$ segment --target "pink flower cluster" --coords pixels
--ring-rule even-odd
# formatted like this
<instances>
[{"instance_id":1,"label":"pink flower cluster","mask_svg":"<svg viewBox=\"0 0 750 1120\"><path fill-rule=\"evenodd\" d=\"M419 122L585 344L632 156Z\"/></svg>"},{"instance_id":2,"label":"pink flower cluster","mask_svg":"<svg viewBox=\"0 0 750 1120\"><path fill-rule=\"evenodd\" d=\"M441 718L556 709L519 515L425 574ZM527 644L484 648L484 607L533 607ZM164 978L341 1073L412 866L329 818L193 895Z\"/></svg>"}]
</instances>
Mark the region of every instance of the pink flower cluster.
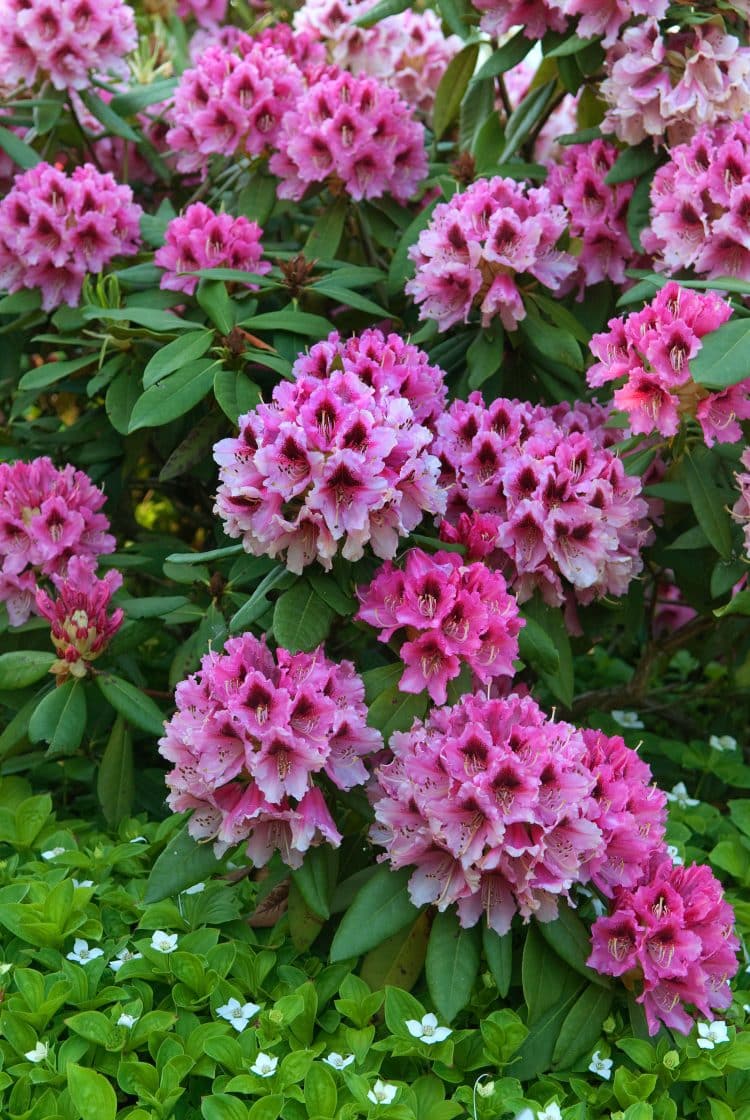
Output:
<instances>
[{"instance_id":1,"label":"pink flower cluster","mask_svg":"<svg viewBox=\"0 0 750 1120\"><path fill-rule=\"evenodd\" d=\"M128 70L122 59L137 46L137 33L133 9L121 0L4 0L0 7L0 70L3 85L30 87L49 79L56 89L80 89L89 86L89 72L127 75Z\"/></svg>"},{"instance_id":2,"label":"pink flower cluster","mask_svg":"<svg viewBox=\"0 0 750 1120\"><path fill-rule=\"evenodd\" d=\"M409 9L381 20L370 28L357 27L354 22L372 7L371 0L307 0L294 16L294 28L315 36L326 44L330 59L334 64L357 75L366 74L394 88L407 104L425 113L431 112L437 88L449 62L461 47L461 40L455 35L445 36L439 18L433 10L417 11Z\"/></svg>"},{"instance_id":3,"label":"pink flower cluster","mask_svg":"<svg viewBox=\"0 0 750 1120\"><path fill-rule=\"evenodd\" d=\"M458 677L463 665L467 665L476 679L485 686L499 676L512 677L515 673L513 662L518 656L518 634L524 622L502 576L479 563L464 565L454 553L441 552L433 557L418 549L409 549L403 570L386 561L369 585L357 589L361 608L356 616L380 631L378 639L389 643L396 631L405 629L408 640L401 645L399 656L406 667L399 683L400 691L418 693L426 688L436 704L446 703L448 682Z\"/></svg>"},{"instance_id":4,"label":"pink flower cluster","mask_svg":"<svg viewBox=\"0 0 750 1120\"><path fill-rule=\"evenodd\" d=\"M248 36L242 36L237 43L237 50L210 45L198 58L194 67L183 71L168 117L172 127L167 134L168 146L177 153L177 168L183 172L203 171L214 153L225 156L259 156L268 152L278 139L283 114L298 103L303 91L302 75L292 58L276 47L257 42Z\"/></svg>"},{"instance_id":5,"label":"pink flower cluster","mask_svg":"<svg viewBox=\"0 0 750 1120\"><path fill-rule=\"evenodd\" d=\"M740 490L740 496L733 508L732 512L733 518L743 526L745 550L746 555L750 560L750 448L746 448L742 453L741 462L746 471L736 474L736 480Z\"/></svg>"},{"instance_id":6,"label":"pink flower cluster","mask_svg":"<svg viewBox=\"0 0 750 1120\"><path fill-rule=\"evenodd\" d=\"M85 554L71 556L64 576L53 574L51 580L57 590L57 596L52 597L42 589L37 589L35 600L38 613L50 622L52 641L59 655L50 670L57 675L59 684L68 677L81 678L88 673L89 665L102 654L123 621L124 612L119 608L108 614L111 595L122 585L122 576L117 570L108 571L102 580L96 577L96 560Z\"/></svg>"},{"instance_id":7,"label":"pink flower cluster","mask_svg":"<svg viewBox=\"0 0 750 1120\"><path fill-rule=\"evenodd\" d=\"M617 42L619 30L633 16L649 16L660 19L667 10L668 0L472 0L476 8L484 13L481 23L481 29L497 39L519 24L528 38L541 39L548 30L559 32L566 30L566 18L580 17L576 33L583 39L603 36L604 45L608 47Z\"/></svg>"},{"instance_id":8,"label":"pink flower cluster","mask_svg":"<svg viewBox=\"0 0 750 1120\"><path fill-rule=\"evenodd\" d=\"M377 198L387 193L402 202L408 200L425 177L428 169L423 126L414 119L409 108L396 92L372 78L358 77L332 68L326 71L305 91L283 119L269 167L281 180L278 190L279 197L300 200L311 183L327 182L336 190L343 190L354 200Z\"/></svg>"},{"instance_id":9,"label":"pink flower cluster","mask_svg":"<svg viewBox=\"0 0 750 1120\"><path fill-rule=\"evenodd\" d=\"M367 780L363 758L382 747L381 733L367 726L363 683L350 662L333 663L324 655L322 647L312 653L270 652L264 641L246 634L227 640L224 652L204 655L200 671L176 686L176 713L166 725L158 750L174 767L166 779L171 791L168 800L173 811L193 810L188 830L197 841L213 840L219 854L247 839L247 853L255 866L265 865L277 849L287 865L297 868L310 845L324 839L336 847L342 840L314 778L323 773L338 789L347 790Z\"/></svg>"},{"instance_id":10,"label":"pink flower cluster","mask_svg":"<svg viewBox=\"0 0 750 1120\"><path fill-rule=\"evenodd\" d=\"M593 336L590 347L599 361L589 369L587 376L590 386L599 386L624 378L624 384L613 393L615 407L628 413L633 433L649 434L657 432L668 438L676 434L684 417L695 417L701 426L706 444L711 447L714 442L735 442L743 437L739 421L750 417L750 378L719 392L711 392L691 379L690 362L702 348L701 339L727 321L731 314L731 305L714 292L701 293L680 287L677 282L669 282L643 310L609 321L609 330Z\"/></svg>"},{"instance_id":11,"label":"pink flower cluster","mask_svg":"<svg viewBox=\"0 0 750 1120\"><path fill-rule=\"evenodd\" d=\"M641 234L642 245L653 257L657 270L673 272L689 268L708 278L735 276L750 281L750 114L738 121L702 128L689 142L671 148L669 161L657 170L652 183L650 224Z\"/></svg>"},{"instance_id":12,"label":"pink flower cluster","mask_svg":"<svg viewBox=\"0 0 750 1120\"><path fill-rule=\"evenodd\" d=\"M617 284L625 283L625 269L632 266L634 253L627 229L627 211L634 187L632 182L609 186L604 182L619 153L615 146L599 139L589 144L573 145L563 149L561 162L552 165L546 183L553 203L565 207L569 215L569 235L582 243L577 257L578 269L565 286L577 287L579 300L583 298L585 287L610 279Z\"/></svg>"},{"instance_id":13,"label":"pink flower cluster","mask_svg":"<svg viewBox=\"0 0 750 1120\"><path fill-rule=\"evenodd\" d=\"M449 488L447 522L440 527L443 538L468 543L470 555L500 566L521 603L538 590L550 605L561 605L571 587L578 601L585 604L602 595L622 595L642 567L639 552L648 539L647 505L641 496L641 480L627 476L622 461L606 447L613 434L602 427L603 409L581 404L551 408L500 398L486 406L480 393L472 393L467 401L456 400L438 422L434 450L443 465L442 483Z\"/></svg>"},{"instance_id":14,"label":"pink flower cluster","mask_svg":"<svg viewBox=\"0 0 750 1120\"><path fill-rule=\"evenodd\" d=\"M161 288L194 293L198 285L198 278L185 274L196 270L223 267L262 275L270 270L271 264L261 260L263 250L260 240L263 230L255 223L242 216L235 218L226 213L217 213L200 201L187 207L183 214L168 223L165 235L165 245L158 249L154 257L155 263L165 270L160 282ZM247 287L257 287L248 282Z\"/></svg>"},{"instance_id":15,"label":"pink flower cluster","mask_svg":"<svg viewBox=\"0 0 750 1120\"><path fill-rule=\"evenodd\" d=\"M114 257L136 253L140 240L139 223L141 208L134 202L131 188L118 184L110 174L99 172L91 163L76 167L70 177L45 162L15 177L13 187L0 202L0 288L13 292L26 288L40 288L44 310L50 310L65 301L73 307L77 304L85 274L100 272Z\"/></svg>"},{"instance_id":16,"label":"pink flower cluster","mask_svg":"<svg viewBox=\"0 0 750 1120\"><path fill-rule=\"evenodd\" d=\"M654 19L625 30L620 41L609 50L605 64L609 76L601 83L600 93L609 106L602 125L602 131L611 132L626 143L634 146L650 136L655 144L667 142L674 144L688 140L700 126L739 117L750 109L750 48L741 46L739 40L714 23L704 23L662 33Z\"/></svg>"},{"instance_id":17,"label":"pink flower cluster","mask_svg":"<svg viewBox=\"0 0 750 1120\"><path fill-rule=\"evenodd\" d=\"M222 23L227 14L228 0L179 0L177 8L177 15L182 19L194 18L202 27L212 28Z\"/></svg>"},{"instance_id":18,"label":"pink flower cluster","mask_svg":"<svg viewBox=\"0 0 750 1120\"><path fill-rule=\"evenodd\" d=\"M587 964L604 974L637 976L643 985L637 1001L643 1004L651 1035L657 1033L661 1024L686 1034L691 1030L694 1021L684 1005L691 1004L704 1016L713 1018L713 1010L727 1008L732 1000L728 980L738 969L736 953L740 943L732 931L734 917L732 909L724 899L721 886L707 866L674 866L665 852L654 854L640 884L634 889L617 889L611 914L597 919L592 928L593 951Z\"/></svg>"},{"instance_id":19,"label":"pink flower cluster","mask_svg":"<svg viewBox=\"0 0 750 1120\"><path fill-rule=\"evenodd\" d=\"M64 577L73 559L94 558L114 550L116 541L108 532L109 522L106 516L99 512L105 501L102 491L93 485L87 475L69 465L59 471L47 457L40 457L28 462L0 463L0 600L6 603L11 626L21 626L33 611L39 579L46 577Z\"/></svg>"},{"instance_id":20,"label":"pink flower cluster","mask_svg":"<svg viewBox=\"0 0 750 1120\"><path fill-rule=\"evenodd\" d=\"M420 306L420 318L436 319L441 332L460 321L467 322L473 307L479 307L483 327L499 316L505 328L513 331L526 314L517 280L518 274L529 274L553 290L558 290L577 268L573 257L554 248L567 226L567 215L562 207L554 204L546 187L529 189L511 179L497 177L478 181L435 208L429 224L408 254L416 265L416 274L404 287Z\"/></svg>"},{"instance_id":21,"label":"pink flower cluster","mask_svg":"<svg viewBox=\"0 0 750 1120\"><path fill-rule=\"evenodd\" d=\"M408 889L414 905L434 904L441 912L455 902L462 926L473 926L485 912L489 926L503 936L516 913L545 922L556 918L559 898L568 899L572 885L593 880L611 894L610 880L635 881L644 850L649 854L663 832L664 800L649 791L650 770L620 740L601 737L596 746L617 759L610 765L595 759L583 733L567 723L547 719L533 699L512 695L502 700L466 695L452 707L433 709L426 721L415 721L409 733L394 733L389 743L393 759L378 767L370 789L376 818L370 834L394 869L414 866Z\"/></svg>"},{"instance_id":22,"label":"pink flower cluster","mask_svg":"<svg viewBox=\"0 0 750 1120\"><path fill-rule=\"evenodd\" d=\"M276 48L294 61L305 77L314 78L326 64L327 58L325 47L312 32L294 31L288 23L276 23L252 35L233 25L198 29L190 40L190 57L194 63L209 46L219 47L227 51L233 51L245 54L254 45Z\"/></svg>"},{"instance_id":23,"label":"pink flower cluster","mask_svg":"<svg viewBox=\"0 0 750 1120\"><path fill-rule=\"evenodd\" d=\"M387 560L395 555L399 538L415 529L424 512L439 513L445 508L445 496L438 484L439 462L429 451L433 433L416 421L409 400L386 387L377 390L346 369L333 369L326 380L303 372L294 383L284 382L273 389L272 401L239 418L240 436L221 441L213 448L221 479L215 507L229 536L242 538L244 547L255 555L284 555L286 566L297 574L316 559L327 569L340 548L346 560L360 559L368 542L377 556Z\"/></svg>"},{"instance_id":24,"label":"pink flower cluster","mask_svg":"<svg viewBox=\"0 0 750 1120\"><path fill-rule=\"evenodd\" d=\"M326 341L317 343L305 354L300 355L294 364L292 372L295 377L315 377L326 382L337 368L357 376L364 384L373 389L381 401L400 396L408 400L415 421L432 429L445 407L447 392L442 369L430 363L427 353L393 333L386 334L374 327L343 340L338 332L332 332Z\"/></svg>"}]
</instances>

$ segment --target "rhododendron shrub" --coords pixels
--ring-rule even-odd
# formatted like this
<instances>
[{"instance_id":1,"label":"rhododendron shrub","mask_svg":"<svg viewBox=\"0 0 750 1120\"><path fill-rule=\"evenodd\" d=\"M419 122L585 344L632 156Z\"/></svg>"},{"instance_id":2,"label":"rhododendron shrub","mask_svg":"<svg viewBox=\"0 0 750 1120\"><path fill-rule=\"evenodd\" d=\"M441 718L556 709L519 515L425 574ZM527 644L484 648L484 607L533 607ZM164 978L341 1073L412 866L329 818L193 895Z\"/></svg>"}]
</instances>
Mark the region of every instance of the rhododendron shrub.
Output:
<instances>
[{"instance_id":1,"label":"rhododendron shrub","mask_svg":"<svg viewBox=\"0 0 750 1120\"><path fill-rule=\"evenodd\" d=\"M479 0L471 4L312 0L283 8L276 0L0 0L0 903L2 995L0 1117L170 1115L357 1118L379 1110L405 1120L580 1120L723 1120L746 1117L750 990L741 957L750 940L747 882L750 697L750 350L748 197L750 10L747 0ZM42 1017L45 993L64 1001Z\"/></svg>"}]
</instances>

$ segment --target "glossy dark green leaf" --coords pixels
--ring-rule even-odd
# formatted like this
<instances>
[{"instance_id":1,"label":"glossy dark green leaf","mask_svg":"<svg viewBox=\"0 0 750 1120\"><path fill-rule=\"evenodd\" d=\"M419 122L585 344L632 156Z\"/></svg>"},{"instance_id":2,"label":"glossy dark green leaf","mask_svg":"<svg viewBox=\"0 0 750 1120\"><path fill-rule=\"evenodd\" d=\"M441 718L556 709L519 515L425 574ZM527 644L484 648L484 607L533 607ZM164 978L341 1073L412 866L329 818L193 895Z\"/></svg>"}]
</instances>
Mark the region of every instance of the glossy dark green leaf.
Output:
<instances>
[{"instance_id":1,"label":"glossy dark green leaf","mask_svg":"<svg viewBox=\"0 0 750 1120\"><path fill-rule=\"evenodd\" d=\"M236 423L239 417L254 409L261 400L261 392L259 388L248 376L243 370L218 368L214 376L213 389L214 395L223 413L232 423Z\"/></svg>"},{"instance_id":2,"label":"glossy dark green leaf","mask_svg":"<svg viewBox=\"0 0 750 1120\"><path fill-rule=\"evenodd\" d=\"M715 330L710 332L701 339L701 348L696 356L690 360L690 374L693 380L711 390L722 390L737 384L750 376L750 318L732 319Z\"/></svg>"},{"instance_id":3,"label":"glossy dark green leaf","mask_svg":"<svg viewBox=\"0 0 750 1120\"><path fill-rule=\"evenodd\" d=\"M321 258L334 258L338 249L344 229L349 204L347 197L341 196L333 201L320 215L315 222L308 236L303 249L304 254L307 260L315 260Z\"/></svg>"},{"instance_id":4,"label":"glossy dark green leaf","mask_svg":"<svg viewBox=\"0 0 750 1120\"><path fill-rule=\"evenodd\" d=\"M424 717L428 706L428 697L426 692L414 694L401 691L397 683L380 693L369 706L368 715L368 724L380 730L386 743L394 731L407 731L416 719ZM400 666L402 672L404 667Z\"/></svg>"},{"instance_id":5,"label":"glossy dark green leaf","mask_svg":"<svg viewBox=\"0 0 750 1120\"><path fill-rule=\"evenodd\" d=\"M189 363L150 386L138 399L132 409L128 431L132 432L142 428L159 427L187 413L201 401L211 389L219 363L209 358L203 358Z\"/></svg>"},{"instance_id":6,"label":"glossy dark green leaf","mask_svg":"<svg viewBox=\"0 0 750 1120\"><path fill-rule=\"evenodd\" d=\"M453 908L452 908L435 916L430 934L425 965L428 988L433 1002L441 1017L450 1023L468 1003L479 972L481 937L479 926L463 929Z\"/></svg>"},{"instance_id":7,"label":"glossy dark green leaf","mask_svg":"<svg viewBox=\"0 0 750 1120\"><path fill-rule=\"evenodd\" d=\"M147 85L137 85L113 96L110 102L111 108L119 115L126 117L130 116L150 106L170 99L177 85L177 78L166 78L157 80Z\"/></svg>"},{"instance_id":8,"label":"glossy dark green leaf","mask_svg":"<svg viewBox=\"0 0 750 1120\"><path fill-rule=\"evenodd\" d=\"M91 89L80 89L78 94L87 108L100 123L104 125L106 132L137 144L140 139L139 135L119 114L112 105L105 102Z\"/></svg>"},{"instance_id":9,"label":"glossy dark green leaf","mask_svg":"<svg viewBox=\"0 0 750 1120\"><path fill-rule=\"evenodd\" d=\"M0 148L20 167L27 170L41 162L42 157L30 146L23 141L13 132L0 126Z\"/></svg>"},{"instance_id":10,"label":"glossy dark green leaf","mask_svg":"<svg viewBox=\"0 0 750 1120\"><path fill-rule=\"evenodd\" d=\"M406 926L414 923L419 912L410 901L407 886L411 873L411 868L395 872L382 865L360 890L351 906L343 915L331 947L330 958L335 961L356 957L368 952Z\"/></svg>"},{"instance_id":11,"label":"glossy dark green leaf","mask_svg":"<svg viewBox=\"0 0 750 1120\"><path fill-rule=\"evenodd\" d=\"M154 701L141 690L129 682L113 674L101 673L95 677L95 681L102 694L115 710L134 726L155 736L161 736L164 728L164 716Z\"/></svg>"},{"instance_id":12,"label":"glossy dark green leaf","mask_svg":"<svg viewBox=\"0 0 750 1120\"><path fill-rule=\"evenodd\" d=\"M530 91L512 113L506 124L504 146L499 158L499 163L508 160L519 150L536 126L541 122L553 96L556 83L551 80Z\"/></svg>"},{"instance_id":13,"label":"glossy dark green leaf","mask_svg":"<svg viewBox=\"0 0 750 1120\"><path fill-rule=\"evenodd\" d=\"M335 887L338 867L338 856L336 851L324 845L309 849L300 868L292 871L292 878L306 903L315 914L322 919L327 919L330 915L330 907Z\"/></svg>"},{"instance_id":14,"label":"glossy dark green leaf","mask_svg":"<svg viewBox=\"0 0 750 1120\"><path fill-rule=\"evenodd\" d=\"M694 452L688 452L684 458L683 465L685 482L693 509L699 524L711 545L725 561L730 559L732 545L732 523L726 507L726 495L718 487L714 481L711 472L711 455L704 449Z\"/></svg>"},{"instance_id":15,"label":"glossy dark green leaf","mask_svg":"<svg viewBox=\"0 0 750 1120\"><path fill-rule=\"evenodd\" d=\"M461 103L475 69L479 48L476 42L464 47L449 63L437 89L433 113L433 127L436 138L440 139L457 117Z\"/></svg>"},{"instance_id":16,"label":"glossy dark green leaf","mask_svg":"<svg viewBox=\"0 0 750 1120\"><path fill-rule=\"evenodd\" d=\"M504 999L508 993L511 981L512 959L512 934L509 932L502 936L498 934L485 923L482 924L482 943L485 956L500 995Z\"/></svg>"},{"instance_id":17,"label":"glossy dark green leaf","mask_svg":"<svg viewBox=\"0 0 750 1120\"><path fill-rule=\"evenodd\" d=\"M611 988L611 982L607 977L587 967L586 962L592 950L590 932L570 906L561 901L557 919L552 922L539 922L536 927L545 941L566 964L594 984L607 989Z\"/></svg>"},{"instance_id":18,"label":"glossy dark green leaf","mask_svg":"<svg viewBox=\"0 0 750 1120\"><path fill-rule=\"evenodd\" d=\"M183 890L209 877L217 871L221 865L214 855L212 845L208 843L199 844L189 836L187 823L169 842L154 864L147 882L144 895L144 902L150 904L169 898L175 898Z\"/></svg>"},{"instance_id":19,"label":"glossy dark green leaf","mask_svg":"<svg viewBox=\"0 0 750 1120\"><path fill-rule=\"evenodd\" d=\"M42 741L48 744L47 756L53 758L73 753L80 746L86 726L87 710L84 684L81 680L69 679L47 694L39 703L29 723L29 740L34 743Z\"/></svg>"},{"instance_id":20,"label":"glossy dark green leaf","mask_svg":"<svg viewBox=\"0 0 750 1120\"><path fill-rule=\"evenodd\" d=\"M524 29L520 29L513 36L494 52L490 58L482 65L476 75L474 80L478 82L504 73L513 68L524 59L534 45L533 40L526 36Z\"/></svg>"},{"instance_id":21,"label":"glossy dark green leaf","mask_svg":"<svg viewBox=\"0 0 750 1120\"><path fill-rule=\"evenodd\" d=\"M18 650L0 654L0 690L14 690L24 688L37 682L49 672L55 657L54 652L31 650Z\"/></svg>"},{"instance_id":22,"label":"glossy dark green leaf","mask_svg":"<svg viewBox=\"0 0 750 1120\"><path fill-rule=\"evenodd\" d=\"M135 777L132 739L123 718L119 715L113 726L99 766L97 781L97 795L105 818L110 827L115 827L131 813L135 788Z\"/></svg>"},{"instance_id":23,"label":"glossy dark green leaf","mask_svg":"<svg viewBox=\"0 0 750 1120\"><path fill-rule=\"evenodd\" d=\"M581 1058L595 1049L597 1043L601 1037L603 1024L609 1014L613 1000L613 991L604 989L592 983L578 997L563 1021L553 1051L552 1062L555 1069L569 1069Z\"/></svg>"},{"instance_id":24,"label":"glossy dark green leaf","mask_svg":"<svg viewBox=\"0 0 750 1120\"><path fill-rule=\"evenodd\" d=\"M273 634L279 645L292 652L313 650L324 641L328 634L334 613L330 607L322 600L307 579L299 578L289 590L285 591L275 603L273 617Z\"/></svg>"},{"instance_id":25,"label":"glossy dark green leaf","mask_svg":"<svg viewBox=\"0 0 750 1120\"><path fill-rule=\"evenodd\" d=\"M657 166L661 158L660 153L654 151L653 146L649 140L637 146L625 148L620 154L605 178L605 184L614 185L639 178Z\"/></svg>"}]
</instances>

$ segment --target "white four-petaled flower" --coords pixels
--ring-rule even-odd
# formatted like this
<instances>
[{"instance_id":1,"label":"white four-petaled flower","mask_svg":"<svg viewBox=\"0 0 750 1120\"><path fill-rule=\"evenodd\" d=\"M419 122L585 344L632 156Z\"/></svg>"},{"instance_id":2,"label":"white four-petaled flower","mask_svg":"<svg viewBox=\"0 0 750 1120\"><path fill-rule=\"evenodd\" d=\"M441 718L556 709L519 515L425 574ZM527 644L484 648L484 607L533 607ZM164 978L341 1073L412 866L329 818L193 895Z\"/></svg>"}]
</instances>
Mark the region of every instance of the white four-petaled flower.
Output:
<instances>
[{"instance_id":1,"label":"white four-petaled flower","mask_svg":"<svg viewBox=\"0 0 750 1120\"><path fill-rule=\"evenodd\" d=\"M67 959L78 963L85 964L103 955L103 949L96 947L89 948L88 941L81 939L75 939L73 950L66 955Z\"/></svg>"},{"instance_id":2,"label":"white four-petaled flower","mask_svg":"<svg viewBox=\"0 0 750 1120\"><path fill-rule=\"evenodd\" d=\"M323 1060L326 1064L335 1069L342 1070L354 1062L355 1058L353 1053L345 1056L335 1052L331 1052Z\"/></svg>"},{"instance_id":3,"label":"white four-petaled flower","mask_svg":"<svg viewBox=\"0 0 750 1120\"><path fill-rule=\"evenodd\" d=\"M687 791L685 784L682 782L678 782L671 791L666 793L666 797L669 802L675 803L682 809L699 805L701 801L689 797Z\"/></svg>"},{"instance_id":4,"label":"white four-petaled flower","mask_svg":"<svg viewBox=\"0 0 750 1120\"><path fill-rule=\"evenodd\" d=\"M41 852L41 858L47 861L51 860L64 853L66 849L60 846Z\"/></svg>"},{"instance_id":5,"label":"white four-petaled flower","mask_svg":"<svg viewBox=\"0 0 750 1120\"><path fill-rule=\"evenodd\" d=\"M220 1017L226 1020L239 1032L243 1031L251 1019L257 1014L260 1009L259 1005L250 1002L243 1004L235 998L230 998L226 1004L216 1009L216 1014Z\"/></svg>"},{"instance_id":6,"label":"white four-petaled flower","mask_svg":"<svg viewBox=\"0 0 750 1120\"><path fill-rule=\"evenodd\" d=\"M560 1108L556 1101L551 1101L542 1112L537 1112L537 1120L562 1120L562 1116Z\"/></svg>"},{"instance_id":7,"label":"white four-petaled flower","mask_svg":"<svg viewBox=\"0 0 750 1120\"><path fill-rule=\"evenodd\" d=\"M119 971L123 964L131 960L142 959L142 954L137 952L133 952L126 948L123 948L109 964L110 969L115 972Z\"/></svg>"},{"instance_id":8,"label":"white four-petaled flower","mask_svg":"<svg viewBox=\"0 0 750 1120\"><path fill-rule=\"evenodd\" d=\"M632 711L618 710L612 710L610 714L613 719L622 727L628 729L643 729L645 725L636 712Z\"/></svg>"},{"instance_id":9,"label":"white four-petaled flower","mask_svg":"<svg viewBox=\"0 0 750 1120\"><path fill-rule=\"evenodd\" d=\"M613 1060L609 1058L602 1058L599 1051L595 1051L592 1056L591 1061L588 1068L590 1072L594 1073L606 1080L610 1080L613 1064Z\"/></svg>"},{"instance_id":10,"label":"white four-petaled flower","mask_svg":"<svg viewBox=\"0 0 750 1120\"><path fill-rule=\"evenodd\" d=\"M250 1070L258 1076L264 1078L270 1077L275 1073L278 1063L279 1058L262 1052L257 1055L255 1062L250 1066Z\"/></svg>"},{"instance_id":11,"label":"white four-petaled flower","mask_svg":"<svg viewBox=\"0 0 750 1120\"><path fill-rule=\"evenodd\" d=\"M187 895L194 895L203 892L206 888L206 882L199 882L187 888L180 893Z\"/></svg>"},{"instance_id":12,"label":"white four-petaled flower","mask_svg":"<svg viewBox=\"0 0 750 1120\"><path fill-rule=\"evenodd\" d=\"M716 1045L730 1041L729 1039L726 1022L721 1020L716 1020L712 1022L699 1022L697 1026L699 1036L697 1040L697 1045L703 1049L713 1049Z\"/></svg>"},{"instance_id":13,"label":"white four-petaled flower","mask_svg":"<svg viewBox=\"0 0 750 1120\"><path fill-rule=\"evenodd\" d=\"M411 1036L427 1044L433 1044L441 1042L448 1038L452 1033L452 1029L439 1025L436 1016L430 1012L423 1016L422 1021L412 1020L406 1020L405 1024Z\"/></svg>"},{"instance_id":14,"label":"white four-petaled flower","mask_svg":"<svg viewBox=\"0 0 750 1120\"><path fill-rule=\"evenodd\" d=\"M25 1053L24 1057L28 1060L34 1063L39 1063L43 1061L48 1057L49 1047L47 1043L41 1041L37 1041L36 1046L30 1051Z\"/></svg>"},{"instance_id":15,"label":"white four-petaled flower","mask_svg":"<svg viewBox=\"0 0 750 1120\"><path fill-rule=\"evenodd\" d=\"M169 934L162 930L157 930L152 934L151 944L151 948L164 954L168 954L176 950L178 943L178 934Z\"/></svg>"},{"instance_id":16,"label":"white four-petaled flower","mask_svg":"<svg viewBox=\"0 0 750 1120\"><path fill-rule=\"evenodd\" d=\"M137 1021L138 1016L133 1016L123 1012L117 1021L117 1025L129 1029L133 1027Z\"/></svg>"},{"instance_id":17,"label":"white four-petaled flower","mask_svg":"<svg viewBox=\"0 0 750 1120\"><path fill-rule=\"evenodd\" d=\"M73 877L72 881L75 888L89 888L93 886L93 880L83 880L79 881L74 878Z\"/></svg>"},{"instance_id":18,"label":"white four-petaled flower","mask_svg":"<svg viewBox=\"0 0 750 1120\"><path fill-rule=\"evenodd\" d=\"M730 752L737 750L737 742L734 737L727 735L711 735L709 738L709 746L713 749L719 752Z\"/></svg>"},{"instance_id":19,"label":"white four-petaled flower","mask_svg":"<svg viewBox=\"0 0 750 1120\"><path fill-rule=\"evenodd\" d=\"M368 1091L367 1096L368 1100L375 1104L390 1104L395 1098L397 1091L397 1086L383 1082L381 1079L377 1079L372 1088Z\"/></svg>"}]
</instances>

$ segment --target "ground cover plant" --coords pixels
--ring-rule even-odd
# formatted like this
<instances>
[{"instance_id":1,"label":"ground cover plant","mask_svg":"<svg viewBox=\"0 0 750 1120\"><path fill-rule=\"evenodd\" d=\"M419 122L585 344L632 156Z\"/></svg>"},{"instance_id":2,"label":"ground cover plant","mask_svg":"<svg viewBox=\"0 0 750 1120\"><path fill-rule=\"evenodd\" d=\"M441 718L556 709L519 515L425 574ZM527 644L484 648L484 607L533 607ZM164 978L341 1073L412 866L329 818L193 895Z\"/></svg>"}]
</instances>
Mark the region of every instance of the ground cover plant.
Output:
<instances>
[{"instance_id":1,"label":"ground cover plant","mask_svg":"<svg viewBox=\"0 0 750 1120\"><path fill-rule=\"evenodd\" d=\"M430 7L393 0L307 0L293 11L263 0L0 0L0 1113L9 1120L496 1120L750 1120L750 826L747 730L750 723L750 310L750 8L744 0L670 4L665 0L438 0Z\"/></svg>"}]
</instances>

